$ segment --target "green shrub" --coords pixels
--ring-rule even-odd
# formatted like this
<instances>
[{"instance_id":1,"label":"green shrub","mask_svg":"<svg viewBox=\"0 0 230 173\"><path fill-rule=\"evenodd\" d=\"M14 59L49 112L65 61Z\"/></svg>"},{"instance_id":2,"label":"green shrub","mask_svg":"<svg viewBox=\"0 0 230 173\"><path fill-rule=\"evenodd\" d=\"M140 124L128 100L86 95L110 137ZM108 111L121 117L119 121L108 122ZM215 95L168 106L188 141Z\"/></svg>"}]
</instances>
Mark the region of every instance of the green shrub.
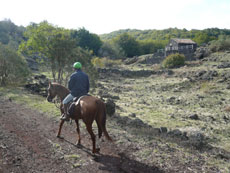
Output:
<instances>
[{"instance_id":1,"label":"green shrub","mask_svg":"<svg viewBox=\"0 0 230 173\"><path fill-rule=\"evenodd\" d=\"M101 68L106 67L110 67L118 65L121 65L122 64L122 60L121 59L119 60L114 60L107 58L103 58L95 57L97 58L93 58L91 61L92 64L96 67Z\"/></svg>"},{"instance_id":2,"label":"green shrub","mask_svg":"<svg viewBox=\"0 0 230 173\"><path fill-rule=\"evenodd\" d=\"M230 38L226 39L222 39L216 40L211 42L209 47L212 52L216 52L221 51L230 50Z\"/></svg>"},{"instance_id":3,"label":"green shrub","mask_svg":"<svg viewBox=\"0 0 230 173\"><path fill-rule=\"evenodd\" d=\"M115 42L110 43L108 42L104 42L99 51L99 56L104 57L109 57L111 59L121 59L125 57L125 54L121 47L117 44L113 43Z\"/></svg>"},{"instance_id":4,"label":"green shrub","mask_svg":"<svg viewBox=\"0 0 230 173\"><path fill-rule=\"evenodd\" d=\"M102 58L96 57L92 59L91 62L93 65L94 66L98 68L103 68L105 65Z\"/></svg>"},{"instance_id":5,"label":"green shrub","mask_svg":"<svg viewBox=\"0 0 230 173\"><path fill-rule=\"evenodd\" d=\"M29 70L26 62L24 58L16 52L8 47L0 43L0 85L14 84L19 83L24 81L29 74Z\"/></svg>"},{"instance_id":6,"label":"green shrub","mask_svg":"<svg viewBox=\"0 0 230 173\"><path fill-rule=\"evenodd\" d=\"M172 54L166 57L162 63L162 66L165 68L171 68L183 65L185 64L185 56L181 54L177 53L176 54Z\"/></svg>"}]
</instances>

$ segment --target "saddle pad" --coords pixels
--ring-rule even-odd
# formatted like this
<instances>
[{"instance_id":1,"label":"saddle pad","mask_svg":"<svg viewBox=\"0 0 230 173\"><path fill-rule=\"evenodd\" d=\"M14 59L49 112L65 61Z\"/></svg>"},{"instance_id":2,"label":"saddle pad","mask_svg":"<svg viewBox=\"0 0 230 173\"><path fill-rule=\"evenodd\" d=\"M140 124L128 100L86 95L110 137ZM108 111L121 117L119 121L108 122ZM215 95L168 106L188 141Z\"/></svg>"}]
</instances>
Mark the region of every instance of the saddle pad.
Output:
<instances>
[{"instance_id":1,"label":"saddle pad","mask_svg":"<svg viewBox=\"0 0 230 173\"><path fill-rule=\"evenodd\" d=\"M84 95L78 98L76 96L73 100L74 103L75 101L75 105L78 105L82 97L83 98L85 96L86 96L88 95Z\"/></svg>"},{"instance_id":2,"label":"saddle pad","mask_svg":"<svg viewBox=\"0 0 230 173\"><path fill-rule=\"evenodd\" d=\"M80 101L84 96L88 96L89 95L85 95L78 98L76 97L72 100L74 101L70 103L68 110L68 112L71 118L73 118L74 110L75 106L78 106Z\"/></svg>"}]
</instances>

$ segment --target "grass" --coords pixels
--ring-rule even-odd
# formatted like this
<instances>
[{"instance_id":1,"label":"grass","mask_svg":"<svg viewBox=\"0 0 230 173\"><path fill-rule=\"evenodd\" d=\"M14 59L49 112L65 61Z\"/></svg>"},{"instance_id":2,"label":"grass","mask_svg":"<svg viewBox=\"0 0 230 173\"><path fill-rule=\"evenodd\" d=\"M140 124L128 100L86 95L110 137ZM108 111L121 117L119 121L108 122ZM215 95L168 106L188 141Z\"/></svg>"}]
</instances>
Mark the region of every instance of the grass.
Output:
<instances>
[{"instance_id":1,"label":"grass","mask_svg":"<svg viewBox=\"0 0 230 173\"><path fill-rule=\"evenodd\" d=\"M113 96L119 96L120 100L114 100L116 104L121 109L116 109L116 113L123 117L128 117L135 120L135 117L130 117L131 113L135 113L137 118L150 125L154 128L167 127L168 130L180 129L182 130L194 129L200 131L206 135L209 139L210 144L214 147L230 151L230 120L224 120L224 116L230 119L229 111L230 90L226 89L226 83L219 83L217 82L223 73L230 74L230 69L218 69L212 66L218 64L218 62L208 62L197 63L196 66L190 65L173 70L175 75L171 76L163 75L156 75L144 78L138 78L108 77L104 80L97 81L104 86L103 92L107 92ZM177 164L175 157L180 164L201 165L206 173L210 170L215 170L218 168L220 172L229 172L229 160L217 158L217 154L204 153L191 149L180 146L176 139L168 139L161 136L157 136L155 129L141 128L136 128L128 126L124 123L124 127L112 121L109 117L107 125L108 131L117 136L116 144L120 146L133 144L139 148L132 153L136 158L145 162L153 163L164 166L167 164L172 165ZM59 115L59 110L52 104L48 103L44 97L37 96L30 94L21 88L0 88L0 94L6 97L14 100L19 103L53 115ZM218 71L219 76L210 81L198 81L192 82L186 78L181 74L199 71L201 70L214 70ZM142 70L143 66L134 65L130 66L121 65L123 69ZM192 114L197 114L200 120L192 120L188 117ZM101 89L98 87L92 95L97 95ZM218 56L220 59L222 55L217 54L212 56ZM151 69L151 66L146 66L145 69ZM121 92L116 92L117 88ZM80 163L77 161L76 166Z\"/></svg>"},{"instance_id":2,"label":"grass","mask_svg":"<svg viewBox=\"0 0 230 173\"><path fill-rule=\"evenodd\" d=\"M16 102L17 103L21 104L27 107L32 108L36 110L41 112L46 113L51 116L60 116L60 112L54 104L52 103L47 102L46 98L45 98L41 96L32 94L25 90L24 88L20 87L14 87L10 86L12 87L0 87L0 91L1 95Z\"/></svg>"},{"instance_id":3,"label":"grass","mask_svg":"<svg viewBox=\"0 0 230 173\"><path fill-rule=\"evenodd\" d=\"M136 117L155 128L163 127L167 127L168 130L180 129L185 130L192 128L202 132L205 136L209 138L210 144L215 147L229 151L230 135L230 121L225 121L223 118L224 116L230 119L229 113L230 108L228 103L230 99L230 90L226 89L226 83L216 82L221 78L222 74L226 74L230 73L230 69L217 69L216 67L220 62L205 61L201 63L189 64L185 66L174 70L174 76L160 75L156 75L145 78L126 78L120 77L120 80L113 81L115 80L112 78L107 78L106 81L99 81L111 95L118 95L120 99L116 101L116 105L122 108L115 111L122 117L128 116L129 118L132 113L136 113ZM228 167L229 162L218 159L217 160L215 155L209 157L207 153L201 156L199 154L196 156L190 153L194 152L187 151L177 145L178 152L174 153L177 158L180 150L183 154L179 162L184 163L190 158L194 157L194 162L199 162L200 156L204 161L207 156L207 161L203 166L211 170L211 166L218 167L223 173L230 169ZM208 71L213 70L217 71L219 75L212 80L208 81L198 81L192 82L181 74L194 74L202 70ZM148 129L129 129L129 131L138 136L140 141L140 137L156 141L157 140L163 140L160 138L154 137L154 132L152 132ZM149 151L147 147L148 144L144 143L142 150L134 154L144 159L148 158ZM122 69L143 70L142 64L141 66L134 64L129 66L122 65ZM192 120L188 117L193 114L197 114L200 120ZM119 87L122 92L118 93L113 92L113 89ZM167 160L167 156L163 156L163 160ZM171 145L176 144L172 142L167 141ZM146 66L149 70L151 70L151 66ZM223 57L218 54L213 56ZM161 152L156 148L155 148L156 152ZM162 143L157 147L161 148ZM138 142L138 140L132 139L134 141ZM175 98L170 101L171 97ZM162 152L166 152L164 148ZM120 138L120 143L123 143Z\"/></svg>"},{"instance_id":4,"label":"grass","mask_svg":"<svg viewBox=\"0 0 230 173\"><path fill-rule=\"evenodd\" d=\"M214 82L204 81L206 82L201 83L200 87L200 91L206 94L210 94L212 91L217 89L217 87Z\"/></svg>"}]
</instances>

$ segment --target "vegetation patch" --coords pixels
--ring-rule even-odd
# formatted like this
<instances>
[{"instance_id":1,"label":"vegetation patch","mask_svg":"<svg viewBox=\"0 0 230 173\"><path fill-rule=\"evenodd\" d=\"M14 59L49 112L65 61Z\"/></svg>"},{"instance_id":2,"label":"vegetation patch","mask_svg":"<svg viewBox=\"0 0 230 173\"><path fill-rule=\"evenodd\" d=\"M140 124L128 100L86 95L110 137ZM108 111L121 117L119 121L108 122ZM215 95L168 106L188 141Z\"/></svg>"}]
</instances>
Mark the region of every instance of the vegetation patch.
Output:
<instances>
[{"instance_id":1,"label":"vegetation patch","mask_svg":"<svg viewBox=\"0 0 230 173\"><path fill-rule=\"evenodd\" d=\"M162 65L164 68L171 68L181 66L185 64L185 56L181 54L177 53L176 54L172 54L168 56L163 60Z\"/></svg>"},{"instance_id":2,"label":"vegetation patch","mask_svg":"<svg viewBox=\"0 0 230 173\"><path fill-rule=\"evenodd\" d=\"M54 116L60 116L60 112L59 108L56 107L55 104L51 103L48 102L45 97L44 97L37 95L31 94L23 88L21 87L15 87L11 86L13 87L0 87L0 91L2 95L3 96L18 103L30 108L35 109L41 112L46 113L49 115Z\"/></svg>"}]
</instances>

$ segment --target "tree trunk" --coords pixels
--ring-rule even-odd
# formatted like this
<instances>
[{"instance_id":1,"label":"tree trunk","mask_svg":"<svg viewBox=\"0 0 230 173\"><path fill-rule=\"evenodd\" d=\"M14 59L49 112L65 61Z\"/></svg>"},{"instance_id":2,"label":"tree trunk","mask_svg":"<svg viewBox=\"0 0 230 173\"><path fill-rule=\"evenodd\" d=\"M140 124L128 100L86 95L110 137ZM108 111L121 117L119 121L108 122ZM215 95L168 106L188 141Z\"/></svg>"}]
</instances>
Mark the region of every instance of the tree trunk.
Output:
<instances>
[{"instance_id":1,"label":"tree trunk","mask_svg":"<svg viewBox=\"0 0 230 173\"><path fill-rule=\"evenodd\" d=\"M54 69L52 69L52 76L55 83L56 81L56 73Z\"/></svg>"}]
</instances>

